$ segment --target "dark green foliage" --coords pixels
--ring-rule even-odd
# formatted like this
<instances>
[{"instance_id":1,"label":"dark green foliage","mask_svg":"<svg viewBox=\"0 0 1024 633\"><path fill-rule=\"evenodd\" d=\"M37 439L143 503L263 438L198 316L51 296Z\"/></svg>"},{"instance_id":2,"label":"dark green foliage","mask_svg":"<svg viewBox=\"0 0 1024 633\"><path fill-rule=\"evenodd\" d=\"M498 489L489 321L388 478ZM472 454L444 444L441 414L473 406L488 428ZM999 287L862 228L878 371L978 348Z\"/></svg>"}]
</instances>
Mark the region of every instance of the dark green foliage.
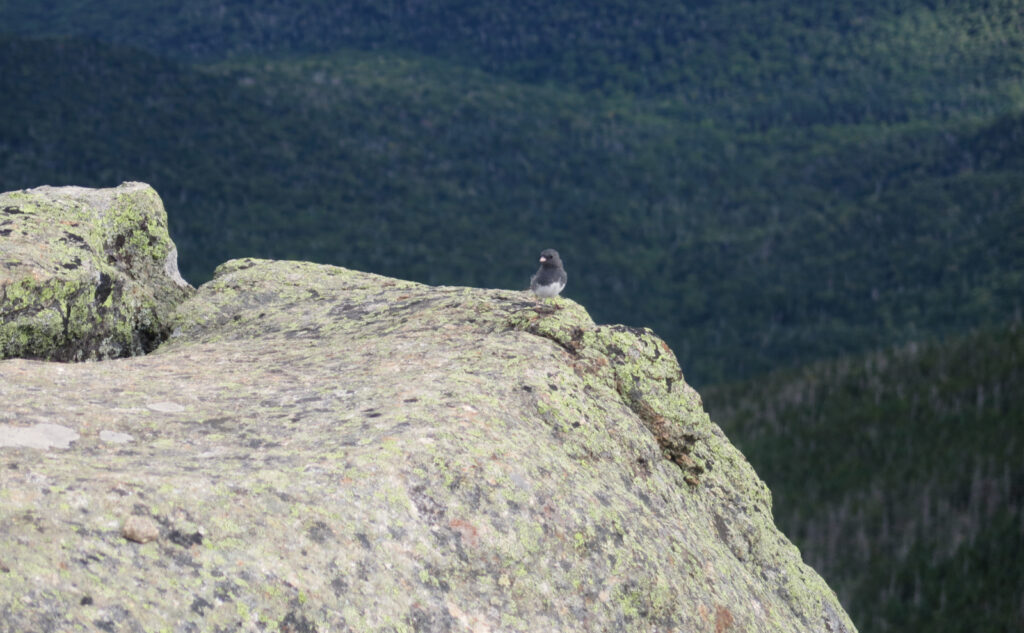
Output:
<instances>
[{"instance_id":1,"label":"dark green foliage","mask_svg":"<svg viewBox=\"0 0 1024 633\"><path fill-rule=\"evenodd\" d=\"M566 295L584 302L597 320L652 326L674 346L691 383L700 384L749 376L767 369L1001 321L1021 308L1024 194L1024 101L1019 79L1024 63L1024 18L1013 2L879 3L742 2L669 5L661 2L471 3L218 1L0 3L0 26L19 37L0 40L0 189L52 184L108 186L130 178L153 183L166 200L185 275L199 283L226 257L241 255L311 259L434 283L524 287L537 251L551 245L563 252L572 278ZM20 39L57 34L91 37L149 50L154 56L79 40Z\"/></svg>"},{"instance_id":2,"label":"dark green foliage","mask_svg":"<svg viewBox=\"0 0 1024 633\"><path fill-rule=\"evenodd\" d=\"M762 125L771 122L900 121L910 116L972 110L992 96L987 88L997 81L1014 81L1021 72L1022 15L1015 0L954 0L943 2L867 2L856 0L834 3L788 0L668 3L660 0L605 1L441 0L427 3L404 0L189 0L184 2L112 0L68 0L44 3L10 3L0 7L0 22L21 35L77 35L130 45L181 60L209 61L270 55L305 55L347 48L417 52L531 83L549 82L602 92L676 96L675 104L720 105L719 112L751 117ZM704 117L708 111L690 110Z\"/></svg>"},{"instance_id":3,"label":"dark green foliage","mask_svg":"<svg viewBox=\"0 0 1024 633\"><path fill-rule=\"evenodd\" d=\"M773 490L775 517L780 527L799 546L807 562L823 574L863 631L1020 631L1024 625L1020 599L1024 592L1024 443L1024 327L1019 320L1005 327L988 329L948 341L899 348L762 376L758 381L704 389L705 398L713 415Z\"/></svg>"},{"instance_id":4,"label":"dark green foliage","mask_svg":"<svg viewBox=\"0 0 1024 633\"><path fill-rule=\"evenodd\" d=\"M12 189L48 183L111 186L129 178L152 183L164 197L185 276L201 283L224 258L241 255L309 259L434 283L524 288L538 250L557 245L572 275L567 295L584 302L599 321L650 325L670 341L695 384L756 373L767 368L957 329L1004 317L1020 307L1022 164L1024 117L1011 113L989 122L777 128L764 132L731 130L724 124L679 122L648 103L520 84L419 58L349 52L321 59L247 63L201 69L179 66L132 51L76 41L4 39L1 43L0 188Z\"/></svg>"}]
</instances>

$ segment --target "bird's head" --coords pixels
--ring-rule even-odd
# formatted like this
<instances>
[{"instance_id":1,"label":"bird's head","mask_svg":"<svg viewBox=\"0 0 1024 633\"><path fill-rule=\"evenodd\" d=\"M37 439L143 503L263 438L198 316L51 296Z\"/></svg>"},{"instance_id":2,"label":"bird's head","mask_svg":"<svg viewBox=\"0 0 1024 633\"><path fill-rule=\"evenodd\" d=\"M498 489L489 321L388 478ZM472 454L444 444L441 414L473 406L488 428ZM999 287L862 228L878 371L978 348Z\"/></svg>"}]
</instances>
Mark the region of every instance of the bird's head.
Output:
<instances>
[{"instance_id":1,"label":"bird's head","mask_svg":"<svg viewBox=\"0 0 1024 633\"><path fill-rule=\"evenodd\" d=\"M560 264L560 258L558 252L553 249L546 249L541 252L539 260L541 264L552 266L556 266Z\"/></svg>"}]
</instances>

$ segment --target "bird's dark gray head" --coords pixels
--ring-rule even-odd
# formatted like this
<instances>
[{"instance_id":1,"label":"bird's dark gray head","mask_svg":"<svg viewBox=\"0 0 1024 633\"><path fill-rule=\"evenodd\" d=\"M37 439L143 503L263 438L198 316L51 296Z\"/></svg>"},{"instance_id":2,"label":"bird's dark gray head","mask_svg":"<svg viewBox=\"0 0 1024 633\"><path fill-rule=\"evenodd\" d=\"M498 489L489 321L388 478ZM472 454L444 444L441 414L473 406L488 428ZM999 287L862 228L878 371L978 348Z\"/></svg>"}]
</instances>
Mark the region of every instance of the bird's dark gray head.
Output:
<instances>
[{"instance_id":1,"label":"bird's dark gray head","mask_svg":"<svg viewBox=\"0 0 1024 633\"><path fill-rule=\"evenodd\" d=\"M546 249L541 252L539 262L546 267L557 267L561 265L560 257L557 251L553 249Z\"/></svg>"}]
</instances>

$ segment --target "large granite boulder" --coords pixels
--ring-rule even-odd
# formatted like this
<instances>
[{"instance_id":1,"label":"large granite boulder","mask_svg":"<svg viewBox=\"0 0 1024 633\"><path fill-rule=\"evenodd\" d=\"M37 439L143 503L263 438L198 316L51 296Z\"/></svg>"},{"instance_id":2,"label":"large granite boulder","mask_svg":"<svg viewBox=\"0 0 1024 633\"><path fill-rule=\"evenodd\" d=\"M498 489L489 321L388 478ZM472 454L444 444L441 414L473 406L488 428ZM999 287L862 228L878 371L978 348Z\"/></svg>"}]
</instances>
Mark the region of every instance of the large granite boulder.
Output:
<instances>
[{"instance_id":1,"label":"large granite boulder","mask_svg":"<svg viewBox=\"0 0 1024 633\"><path fill-rule=\"evenodd\" d=\"M63 361L112 358L148 353L171 332L167 321L175 306L193 290L178 274L176 251L167 231L167 217L160 198L150 186L142 183L125 183L113 189L89 189L78 187L46 187L0 194L0 358L20 357Z\"/></svg>"},{"instance_id":2,"label":"large granite boulder","mask_svg":"<svg viewBox=\"0 0 1024 633\"><path fill-rule=\"evenodd\" d=\"M828 587L773 524L769 492L741 455L708 418L668 347L648 330L595 325L582 307L565 298L543 305L524 292L422 285L349 270L307 263L235 260L221 266L213 279L177 309L174 335L152 354L97 363L58 364L18 359L0 362L0 537L0 631L508 631L853 632L854 627Z\"/></svg>"}]
</instances>

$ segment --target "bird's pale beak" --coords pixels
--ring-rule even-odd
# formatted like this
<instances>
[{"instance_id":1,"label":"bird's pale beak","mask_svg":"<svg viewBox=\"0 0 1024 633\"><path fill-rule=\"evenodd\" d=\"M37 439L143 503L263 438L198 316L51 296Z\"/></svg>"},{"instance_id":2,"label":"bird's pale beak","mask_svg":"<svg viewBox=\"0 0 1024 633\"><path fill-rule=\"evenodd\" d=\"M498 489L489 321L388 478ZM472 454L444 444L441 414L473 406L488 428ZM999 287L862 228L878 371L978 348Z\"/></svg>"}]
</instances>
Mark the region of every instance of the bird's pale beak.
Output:
<instances>
[{"instance_id":1,"label":"bird's pale beak","mask_svg":"<svg viewBox=\"0 0 1024 633\"><path fill-rule=\"evenodd\" d=\"M546 262L548 260L544 257L540 257L539 262L542 263Z\"/></svg>"}]
</instances>

